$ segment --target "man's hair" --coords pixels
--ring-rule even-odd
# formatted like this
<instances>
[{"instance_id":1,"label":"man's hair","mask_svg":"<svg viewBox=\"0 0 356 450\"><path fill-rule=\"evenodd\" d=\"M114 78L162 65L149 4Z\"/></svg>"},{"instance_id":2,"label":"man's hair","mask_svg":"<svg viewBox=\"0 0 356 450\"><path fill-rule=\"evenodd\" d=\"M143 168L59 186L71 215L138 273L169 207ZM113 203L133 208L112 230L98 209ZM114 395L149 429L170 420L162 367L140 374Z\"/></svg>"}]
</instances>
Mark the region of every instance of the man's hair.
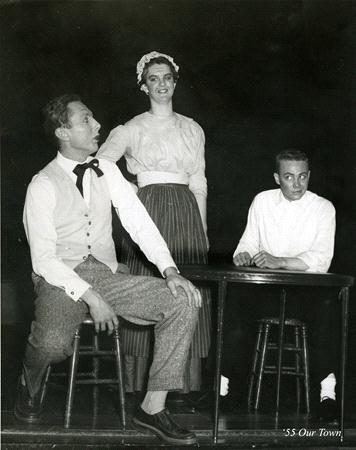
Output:
<instances>
[{"instance_id":1,"label":"man's hair","mask_svg":"<svg viewBox=\"0 0 356 450\"><path fill-rule=\"evenodd\" d=\"M303 152L298 149L293 148L289 148L280 152L276 155L275 162L275 172L278 173L280 168L280 163L282 160L297 161L306 161L309 167L309 160L307 155Z\"/></svg>"},{"instance_id":2,"label":"man's hair","mask_svg":"<svg viewBox=\"0 0 356 450\"><path fill-rule=\"evenodd\" d=\"M140 84L139 82L140 87L141 85L146 83L147 81L147 75L149 67L150 67L155 64L165 64L169 66L171 70L173 77L175 83L176 83L179 77L177 70L175 68L171 62L166 58L162 56L161 56L150 59L150 61L145 64L142 74L142 78Z\"/></svg>"},{"instance_id":3,"label":"man's hair","mask_svg":"<svg viewBox=\"0 0 356 450\"><path fill-rule=\"evenodd\" d=\"M75 94L64 94L64 95L57 97L52 100L43 108L43 112L45 117L44 126L45 131L50 137L54 137L54 133L56 129L62 126L66 126L69 124L68 109L68 104L77 101L81 101L80 97Z\"/></svg>"}]
</instances>

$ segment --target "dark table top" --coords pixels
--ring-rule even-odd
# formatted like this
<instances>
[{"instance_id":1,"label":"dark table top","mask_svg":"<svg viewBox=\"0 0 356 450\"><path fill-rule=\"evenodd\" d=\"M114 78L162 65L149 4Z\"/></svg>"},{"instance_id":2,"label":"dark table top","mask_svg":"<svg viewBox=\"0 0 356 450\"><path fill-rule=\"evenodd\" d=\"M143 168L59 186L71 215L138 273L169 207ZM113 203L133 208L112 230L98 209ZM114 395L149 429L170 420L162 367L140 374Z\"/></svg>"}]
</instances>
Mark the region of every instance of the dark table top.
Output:
<instances>
[{"instance_id":1,"label":"dark table top","mask_svg":"<svg viewBox=\"0 0 356 450\"><path fill-rule=\"evenodd\" d=\"M351 287L355 281L352 276L339 274L279 270L265 269L253 267L239 267L232 265L212 265L208 264L206 265L183 265L178 267L183 276L191 280L214 281L222 281L252 284L270 284L285 285L308 286Z\"/></svg>"}]
</instances>

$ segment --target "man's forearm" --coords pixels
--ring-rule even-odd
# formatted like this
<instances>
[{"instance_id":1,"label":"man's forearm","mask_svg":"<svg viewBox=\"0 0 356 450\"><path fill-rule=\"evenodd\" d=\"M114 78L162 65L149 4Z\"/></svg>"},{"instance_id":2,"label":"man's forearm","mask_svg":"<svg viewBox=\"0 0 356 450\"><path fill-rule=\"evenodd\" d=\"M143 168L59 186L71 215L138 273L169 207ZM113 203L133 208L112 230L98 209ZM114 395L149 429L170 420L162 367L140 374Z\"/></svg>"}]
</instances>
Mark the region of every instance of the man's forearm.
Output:
<instances>
[{"instance_id":1,"label":"man's forearm","mask_svg":"<svg viewBox=\"0 0 356 450\"><path fill-rule=\"evenodd\" d=\"M295 257L279 257L278 259L280 262L280 268L282 269L291 270L302 271L306 271L309 267L304 261L299 258Z\"/></svg>"},{"instance_id":2,"label":"man's forearm","mask_svg":"<svg viewBox=\"0 0 356 450\"><path fill-rule=\"evenodd\" d=\"M256 265L257 267L273 269L279 269L301 271L306 271L309 267L303 260L297 257L280 257L274 256L267 252L263 250L258 253L254 255L251 261L252 265Z\"/></svg>"}]
</instances>

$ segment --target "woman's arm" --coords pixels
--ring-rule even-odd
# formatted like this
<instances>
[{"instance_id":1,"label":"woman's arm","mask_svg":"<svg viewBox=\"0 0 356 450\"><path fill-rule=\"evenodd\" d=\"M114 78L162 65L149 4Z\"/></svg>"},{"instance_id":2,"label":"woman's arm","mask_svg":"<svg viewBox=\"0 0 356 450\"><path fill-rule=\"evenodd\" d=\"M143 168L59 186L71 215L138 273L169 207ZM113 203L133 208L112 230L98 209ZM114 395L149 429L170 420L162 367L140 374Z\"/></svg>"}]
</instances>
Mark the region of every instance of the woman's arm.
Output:
<instances>
[{"instance_id":1,"label":"woman's arm","mask_svg":"<svg viewBox=\"0 0 356 450\"><path fill-rule=\"evenodd\" d=\"M129 144L129 133L128 128L124 125L120 125L113 129L106 140L101 146L97 153L97 157L103 158L115 163L124 155Z\"/></svg>"},{"instance_id":2,"label":"woman's arm","mask_svg":"<svg viewBox=\"0 0 356 450\"><path fill-rule=\"evenodd\" d=\"M196 157L194 165L189 175L189 187L196 199L198 206L208 246L209 247L207 228L207 180L205 174L205 136L201 127L195 123L195 140L194 144L196 149Z\"/></svg>"}]
</instances>

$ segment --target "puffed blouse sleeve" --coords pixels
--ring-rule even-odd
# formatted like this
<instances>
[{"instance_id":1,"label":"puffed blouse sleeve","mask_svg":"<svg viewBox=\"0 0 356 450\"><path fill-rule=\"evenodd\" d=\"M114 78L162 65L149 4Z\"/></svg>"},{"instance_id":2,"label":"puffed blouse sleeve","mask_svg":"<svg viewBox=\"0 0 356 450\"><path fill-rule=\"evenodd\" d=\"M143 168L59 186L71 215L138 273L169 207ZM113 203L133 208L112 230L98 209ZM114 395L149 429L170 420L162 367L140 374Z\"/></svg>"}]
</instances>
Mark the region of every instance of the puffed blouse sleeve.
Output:
<instances>
[{"instance_id":1,"label":"puffed blouse sleeve","mask_svg":"<svg viewBox=\"0 0 356 450\"><path fill-rule=\"evenodd\" d=\"M195 148L195 152L196 156L192 169L189 174L189 187L192 192L196 195L204 197L208 196L207 195L207 180L205 174L205 137L203 129L195 122L193 122L194 126L192 131L193 139L193 144Z\"/></svg>"},{"instance_id":2,"label":"puffed blouse sleeve","mask_svg":"<svg viewBox=\"0 0 356 450\"><path fill-rule=\"evenodd\" d=\"M130 132L129 128L125 125L119 125L111 131L108 137L105 142L100 148L97 154L98 157L103 158L115 163L122 157L130 145Z\"/></svg>"}]
</instances>

